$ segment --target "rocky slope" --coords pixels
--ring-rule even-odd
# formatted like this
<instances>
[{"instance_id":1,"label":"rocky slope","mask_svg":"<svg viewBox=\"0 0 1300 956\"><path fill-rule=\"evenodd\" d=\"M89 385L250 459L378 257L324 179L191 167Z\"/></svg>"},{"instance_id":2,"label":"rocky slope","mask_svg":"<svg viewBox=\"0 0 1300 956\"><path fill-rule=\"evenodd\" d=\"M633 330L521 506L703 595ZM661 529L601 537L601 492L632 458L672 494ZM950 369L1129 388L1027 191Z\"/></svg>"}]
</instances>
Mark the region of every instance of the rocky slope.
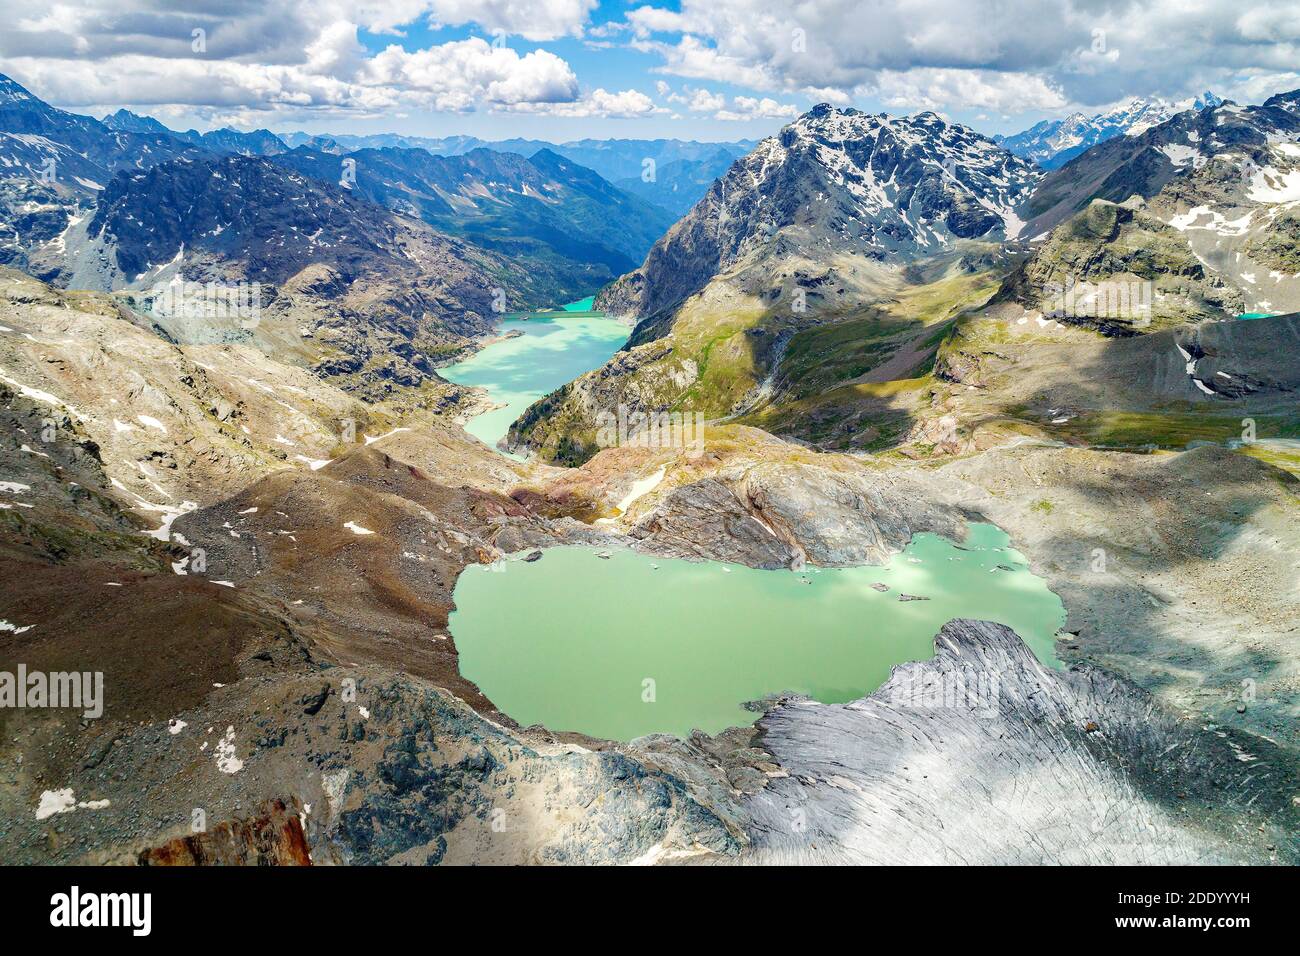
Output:
<instances>
[{"instance_id":1,"label":"rocky slope","mask_svg":"<svg viewBox=\"0 0 1300 956\"><path fill-rule=\"evenodd\" d=\"M713 186L708 195L651 250L644 265L602 292L596 305L639 321L627 350L596 371L531 408L512 431L511 440L553 459L573 463L593 454L596 416L621 404L638 411L698 413L710 418L743 415L782 396L778 384L796 381L783 361L792 341L838 324L905 310L900 303L920 303L939 286L963 285L963 278L1006 266L997 241L1018 234L1020 224L1011 211L1037 179L1032 167L964 127L948 124L933 114L897 119L820 106L760 145ZM895 356L903 372L923 366L931 346L923 322L907 330L889 322L888 343L877 360L841 370L848 381Z\"/></svg>"},{"instance_id":2,"label":"rocky slope","mask_svg":"<svg viewBox=\"0 0 1300 956\"><path fill-rule=\"evenodd\" d=\"M57 241L60 266L52 277L61 286L123 292L123 301L142 313L165 335L175 342L247 342L277 356L306 363L374 397L397 385L418 386L430 376L437 357L492 329L499 288L522 296L535 280L523 267L353 196L346 189L322 183L262 159L231 158L172 162L111 180L92 213L73 223ZM206 290L192 286L213 282L222 290L245 290L249 307L205 301Z\"/></svg>"},{"instance_id":3,"label":"rocky slope","mask_svg":"<svg viewBox=\"0 0 1300 956\"><path fill-rule=\"evenodd\" d=\"M633 410L698 412L708 419L733 418L825 447L922 450L957 446L947 426L948 378L981 389L979 378L964 373L978 356L952 354L981 322L965 322L963 314L995 316L1008 327L1014 364L1066 323L1112 336L1153 333L1244 314L1288 313L1300 308L1300 283L1286 238L1293 224L1300 145L1294 94L1279 94L1260 106L1224 104L1181 113L1140 133L1107 140L1041 180L1018 211L1028 222L1013 245L962 248L894 270L883 261L864 266L844 237L823 237L828 252L798 257L790 231L780 231L716 278L706 265L703 290L692 295L691 269L717 252L712 236L742 232L743 207L729 211L726 221L692 231L692 222L710 209L708 198L653 250L644 267L603 294L609 306L627 302L642 319L627 351L529 409L512 431L512 440L558 462L580 462L596 450L597 416L623 405ZM1184 383L1208 398L1234 391L1228 376L1253 374L1246 364L1212 378L1188 374ZM1186 431L1182 416L1164 417L1147 430L1151 441L1165 445L1164 431ZM681 255L684 264L669 274L652 276L655 256ZM1108 403L1107 411L1156 412L1150 394L1134 396L1127 410ZM1031 364L1043 368L1069 357L1051 348ZM1085 339L1084 356L1125 361ZM1024 389L1016 385L996 403L1005 412ZM748 271L748 255L764 266L760 276ZM889 223L891 210L883 210L871 221ZM694 236L709 253L695 258ZM819 204L805 196L801 208L816 210ZM642 283L655 292L649 299L636 290ZM1091 372L1113 380L1115 369ZM785 183L781 196L799 194Z\"/></svg>"},{"instance_id":4,"label":"rocky slope","mask_svg":"<svg viewBox=\"0 0 1300 956\"><path fill-rule=\"evenodd\" d=\"M1021 303L1031 319L1045 317L1118 335L1155 331L1193 321L1234 317L1244 311L1245 295L1197 256L1182 230L1159 219L1147 205L1139 201L1119 205L1095 198L1087 209L1060 225L1006 281L997 299Z\"/></svg>"},{"instance_id":5,"label":"rocky slope","mask_svg":"<svg viewBox=\"0 0 1300 956\"><path fill-rule=\"evenodd\" d=\"M1032 167L967 128L947 123L931 112L901 119L820 105L760 144L711 188L705 198L651 250L643 266L603 292L598 303L607 310L643 321L660 319L721 274L741 264L770 273L784 260L798 256L822 258L826 252L897 263L940 252L958 240L1019 234L1012 211L1037 179Z\"/></svg>"},{"instance_id":6,"label":"rocky slope","mask_svg":"<svg viewBox=\"0 0 1300 956\"><path fill-rule=\"evenodd\" d=\"M1239 107L1231 103L1180 115L1137 136L1104 143L1043 180L1027 205L1028 235L1047 225L1056 227L1011 282L1010 294L1032 311L1040 311L1062 285L1152 283L1149 313L1103 315L1101 322L1090 322L1100 310L1083 302L1061 312L1065 322L1077 318L1110 331L1147 331L1198 317L1300 310L1300 279L1288 257L1286 235L1300 194L1294 189L1300 155L1300 122L1294 105L1300 93L1275 95L1262 106Z\"/></svg>"},{"instance_id":7,"label":"rocky slope","mask_svg":"<svg viewBox=\"0 0 1300 956\"><path fill-rule=\"evenodd\" d=\"M456 672L454 642L444 631L448 597L459 567L563 539L615 544L622 529L652 553L730 556L757 563L768 547L735 522L773 527L791 554L822 563L879 559L923 527L957 535L962 512L996 516L1028 541L1027 553L1056 583L1073 577L1059 521L1083 521L1116 556L1109 572L1127 588L1200 587L1194 575L1223 573L1223 561L1250 561L1254 545L1223 547L1237 526L1256 536L1280 533L1287 496L1263 464L1206 448L1191 473L1128 455L1095 455L1116 493L1186 499L1175 487L1142 490L1153 478L1274 498L1275 503L1232 518L1233 498L1194 513L1153 512L1143 524L1180 552L1120 550L1136 527L1119 503L1088 504L1094 464L1039 447L956 462L936 475L813 453L742 428L712 440L705 460L624 450L604 453L579 472L490 473L488 462L453 476L471 442L400 431L318 470L279 473L175 523L189 545L205 544L209 563L202 573L26 557L3 611L33 629L2 635L7 651L43 667L108 646L109 718L81 728L29 711L7 724L3 748L27 756L0 785L5 859L24 862L172 860L339 863L809 861L1088 862L1262 862L1297 859L1294 761L1244 727L1294 728L1295 674L1258 668L1286 643L1285 627L1250 626L1255 655L1239 660L1232 626L1245 608L1224 592L1199 609L1196 634L1137 612L1106 577L1064 592L1082 656L1108 646L1135 650L1147 662L1139 672L1177 714L1222 694L1223 726L1177 722L1134 687L1096 669L1049 673L1005 629L955 622L940 635L934 661L903 667L873 696L846 706L775 701L755 727L711 737L647 738L624 745L556 739L540 728L517 729ZM664 468L662 482L602 531L544 513L583 497L608 503L634 475ZM1072 474L1079 495L1039 520L1031 502L1046 466ZM1175 682L1151 663L1196 646L1210 685L1185 670ZM1255 605L1292 619L1256 566L1232 569L1236 580L1256 580ZM89 806L37 820L39 793L67 789ZM1242 715L1231 707L1239 673L1255 674L1260 698ZM714 525L690 517L731 500L736 520ZM49 597L75 568L81 584L56 607ZM199 641L175 621L203 619ZM194 808L202 809L207 829L193 833Z\"/></svg>"},{"instance_id":8,"label":"rocky slope","mask_svg":"<svg viewBox=\"0 0 1300 956\"><path fill-rule=\"evenodd\" d=\"M141 522L156 528L186 509L227 496L261 474L327 460L348 432L361 434L387 424L383 410L364 405L305 371L280 363L245 345L175 345L139 326L140 318L104 294L57 291L13 270L0 270L0 390L26 410L11 464L47 469L44 455L68 441L86 448L125 508L137 512ZM19 444L32 450L19 455Z\"/></svg>"},{"instance_id":9,"label":"rocky slope","mask_svg":"<svg viewBox=\"0 0 1300 956\"><path fill-rule=\"evenodd\" d=\"M276 158L276 162L319 180L339 180L344 162L354 163L355 181L347 183L350 191L401 214L423 220L447 235L462 237L528 268L536 275L533 288L516 290L506 306L510 311L548 307L581 298L636 265L673 220L666 212L609 184L598 175L548 150L539 150L530 157L480 148L457 156L436 156L423 149L363 149L340 156L300 148Z\"/></svg>"},{"instance_id":10,"label":"rocky slope","mask_svg":"<svg viewBox=\"0 0 1300 956\"><path fill-rule=\"evenodd\" d=\"M1229 102L1200 111L1183 112L1135 136L1118 137L1101 143L1041 180L1018 213L1029 222L1023 235L1035 236L1084 208L1095 197L1118 203L1137 195L1149 200L1175 178L1219 166L1216 177L1225 188L1234 189L1234 179L1243 185L1234 198L1246 195L1253 172L1271 165L1275 143L1294 141L1300 122L1294 103L1300 91L1275 95L1261 105L1241 106ZM1229 165L1236 176L1224 175Z\"/></svg>"},{"instance_id":11,"label":"rocky slope","mask_svg":"<svg viewBox=\"0 0 1300 956\"><path fill-rule=\"evenodd\" d=\"M102 296L72 296L11 275L5 361L15 482L3 530L4 616L24 629L0 633L6 657L49 668L91 659L105 667L109 717L83 727L55 712L7 715L0 838L7 861L138 861L365 863L896 860L916 851L919 821L942 817L946 832L979 831L978 842L927 842L927 859L1244 862L1296 858L1293 763L1252 731L1294 748L1295 676L1285 654L1291 595L1266 577L1261 544L1294 553L1294 485L1268 466L1225 450L1203 449L1175 460L1027 447L955 460L939 469L820 454L738 425L711 432L699 459L671 450L610 449L576 472L507 462L435 417L365 425L355 446L319 468L240 465L254 481L243 487L214 460L176 456L175 475L151 479L173 494L226 475L196 509L175 519L169 543L133 532L136 494L115 485L175 435L224 433L187 405L193 385L266 405L237 415L254 450L275 442L282 416L309 386L283 367L216 373L218 363L269 361L254 350L156 343ZM459 569L553 543L626 544L657 554L720 557L766 566L855 563L886 558L921 529L959 536L964 515L997 518L1065 597L1080 656L1105 658L1152 689L1173 713L1214 713L1205 731L1174 724L1133 688L1104 674L1047 675L1009 635L960 624L948 629L935 662L901 669L883 691L845 708L781 702L756 726L709 738L652 738L617 746L517 728L459 674L446 616ZM952 669L949 645L1002 682L996 717L935 709L904 690ZM142 435L99 413L112 397L89 391L98 380L129 402ZM1088 544L1115 555L1106 576L1077 575ZM37 819L42 794L68 791L85 806ZM864 844L854 820L885 808L892 825ZM1196 501L1196 509L1156 508L1135 524L1129 506L1145 500ZM60 422L55 443L35 445L27 433L53 414ZM923 770L930 765L970 767L959 787ZM1232 705L1244 674L1260 692L1243 714ZM876 732L898 758L883 765L861 739ZM1232 594L1205 584L1226 569L1239 584ZM900 729L939 721L952 731L918 736ZM661 480L629 502L627 490L655 471ZM1181 596L1154 614L1142 595ZM321 384L314 400L356 402ZM1194 634L1180 615L1199 592ZM23 501L40 521L9 523ZM1010 760L1018 761L1013 801L1005 784ZM1159 534L1160 547L1130 539L1140 531ZM203 810L207 830L192 833L193 809ZM140 375L142 387L120 395L120 383ZM1023 821L1043 821L1027 845ZM1175 747L1176 763L1151 760ZM1064 807L1071 822L1047 826Z\"/></svg>"},{"instance_id":12,"label":"rocky slope","mask_svg":"<svg viewBox=\"0 0 1300 956\"><path fill-rule=\"evenodd\" d=\"M1090 666L1059 673L1043 668L1010 629L989 623L958 620L946 624L936 638L934 659L896 668L888 682L868 698L841 706L791 701L761 720L762 745L785 772L748 800L756 834L753 861L765 863L1116 865L1263 863L1275 859L1276 826L1298 812L1278 791L1294 786L1295 771L1273 747L1244 764L1225 739L1171 719L1125 682ZM1258 825L1269 835L1251 834Z\"/></svg>"}]
</instances>

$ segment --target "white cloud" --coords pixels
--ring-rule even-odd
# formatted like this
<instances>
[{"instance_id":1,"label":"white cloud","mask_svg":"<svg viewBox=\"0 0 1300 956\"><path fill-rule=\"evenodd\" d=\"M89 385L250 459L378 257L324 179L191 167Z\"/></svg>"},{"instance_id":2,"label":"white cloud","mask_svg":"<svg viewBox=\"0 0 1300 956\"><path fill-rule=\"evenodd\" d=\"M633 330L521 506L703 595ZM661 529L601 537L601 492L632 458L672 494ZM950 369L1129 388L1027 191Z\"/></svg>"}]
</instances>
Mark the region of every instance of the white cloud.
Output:
<instances>
[{"instance_id":1,"label":"white cloud","mask_svg":"<svg viewBox=\"0 0 1300 956\"><path fill-rule=\"evenodd\" d=\"M303 68L308 72L318 74L354 74L360 67L365 50L358 41L356 24L346 21L339 21L325 27L317 37L307 44L304 50L306 61Z\"/></svg>"},{"instance_id":2,"label":"white cloud","mask_svg":"<svg viewBox=\"0 0 1300 956\"><path fill-rule=\"evenodd\" d=\"M659 71L686 77L738 84L759 89L770 89L777 85L777 77L760 64L749 64L736 57L725 55L692 36L684 36L675 44L649 40L634 40L629 44L633 49L660 55L665 62Z\"/></svg>"},{"instance_id":3,"label":"white cloud","mask_svg":"<svg viewBox=\"0 0 1300 956\"><path fill-rule=\"evenodd\" d=\"M791 119L797 117L801 111L796 107L788 104L782 104L770 98L757 98L738 96L733 98L731 109L720 109L715 115L715 119L726 121L745 121L757 119Z\"/></svg>"},{"instance_id":4,"label":"white cloud","mask_svg":"<svg viewBox=\"0 0 1300 956\"><path fill-rule=\"evenodd\" d=\"M964 108L979 108L1005 112L1017 112L1031 110L1054 110L1066 107L1068 102L1060 90L1041 77L1032 75L989 71L918 68L905 71L882 71L871 90L887 105L909 110L924 109L934 110Z\"/></svg>"},{"instance_id":5,"label":"white cloud","mask_svg":"<svg viewBox=\"0 0 1300 956\"><path fill-rule=\"evenodd\" d=\"M1245 71L1230 83L1216 91L1225 98L1234 100L1240 103L1260 103L1276 92L1294 90L1300 88L1300 72L1294 71Z\"/></svg>"},{"instance_id":6,"label":"white cloud","mask_svg":"<svg viewBox=\"0 0 1300 956\"><path fill-rule=\"evenodd\" d=\"M679 11L650 4L633 9L625 16L634 48L661 56L660 72L697 79L736 83L763 92L809 92L814 98L842 102L858 93L878 91L892 102L984 107L1001 110L1055 109L1070 104L1102 104L1130 94L1181 96L1209 87L1228 88L1239 75L1289 74L1300 60L1300 5L1294 0L1254 0L1250 5L1178 0L876 0L868 5L858 0L681 0Z\"/></svg>"},{"instance_id":7,"label":"white cloud","mask_svg":"<svg viewBox=\"0 0 1300 956\"><path fill-rule=\"evenodd\" d=\"M632 118L644 116L666 114L667 110L654 104L650 97L636 90L625 90L611 93L601 88L570 102L517 102L505 108L515 112L543 113L549 115L573 118Z\"/></svg>"},{"instance_id":8,"label":"white cloud","mask_svg":"<svg viewBox=\"0 0 1300 956\"><path fill-rule=\"evenodd\" d=\"M394 44L369 57L357 37L357 23L335 19L309 33L291 62L263 62L251 57L222 58L222 29L216 26L207 36L207 51L192 51L185 29L185 54L169 55L170 48L155 48L148 52L116 52L109 56L74 59L49 56L8 56L2 68L46 98L71 107L125 103L140 106L190 106L246 115L251 111L348 113L368 115L396 108L460 111L509 107L519 104L575 102L581 95L578 80L567 61L541 48L524 53L474 37L410 51ZM72 21L56 8L49 21L66 25ZM265 59L273 60L280 46L270 39Z\"/></svg>"},{"instance_id":9,"label":"white cloud","mask_svg":"<svg viewBox=\"0 0 1300 956\"><path fill-rule=\"evenodd\" d=\"M792 96L844 105L869 96L891 107L989 110L1000 114L1085 108L1136 94L1179 98L1208 89L1249 102L1295 86L1300 60L1300 1L1254 0L1249 4L1191 0L800 0L680 0L680 10L655 0L629 10L624 20L592 26L597 0L192 0L182 11L153 0L4 0L5 29L0 30L0 69L64 106L125 104L251 119L260 113L377 115L399 111L523 111L582 117L664 115L638 90L586 92L568 61L534 45L572 36L591 46L631 47L656 58L651 74L727 88L727 93L657 83L658 101L689 117L784 119L796 108L779 101ZM358 32L399 36L424 23L471 29L483 36L412 49L409 41L373 53L358 41ZM193 29L205 30L206 51L190 48ZM517 39L504 46L488 43L498 31Z\"/></svg>"},{"instance_id":10,"label":"white cloud","mask_svg":"<svg viewBox=\"0 0 1300 956\"><path fill-rule=\"evenodd\" d=\"M509 47L494 47L482 39L471 38L410 53L395 45L389 46L367 62L358 77L366 86L397 88L409 94L427 94L433 107L440 110L466 110L481 106L574 101L578 94L577 78L566 62L548 51L536 50L521 56Z\"/></svg>"},{"instance_id":11,"label":"white cloud","mask_svg":"<svg viewBox=\"0 0 1300 956\"><path fill-rule=\"evenodd\" d=\"M689 111L699 113L715 112L724 108L726 104L726 97L722 94L709 91L701 88L697 89L686 88L680 93L671 92L670 86L662 81L656 85L660 95L666 98L668 102L685 106Z\"/></svg>"},{"instance_id":12,"label":"white cloud","mask_svg":"<svg viewBox=\"0 0 1300 956\"><path fill-rule=\"evenodd\" d=\"M668 83L661 81L656 85L659 95L670 103L682 106L692 114L711 114L712 118L721 121L745 121L759 119L790 119L799 115L800 109L793 105L780 103L770 97L759 98L743 96L733 96L729 107L725 94L701 88L684 87L681 92L674 92Z\"/></svg>"},{"instance_id":13,"label":"white cloud","mask_svg":"<svg viewBox=\"0 0 1300 956\"><path fill-rule=\"evenodd\" d=\"M501 31L535 41L550 40L568 36L580 37L590 14L598 5L597 0L430 0L427 4L431 18L436 22L451 25L478 24L490 31Z\"/></svg>"},{"instance_id":14,"label":"white cloud","mask_svg":"<svg viewBox=\"0 0 1300 956\"><path fill-rule=\"evenodd\" d=\"M84 41L83 55L98 58L129 52L176 56L188 54L192 28L206 29L212 54L225 57L254 55L263 62L294 54L329 25L348 21L374 33L400 34L406 26L425 20L434 26L477 26L490 35L500 32L535 42L581 36L599 0L336 0L279 0L275 4L221 0L193 0L172 11L153 0L78 0L73 4L40 0L5 0L6 30L0 41L0 54L73 55L77 39Z\"/></svg>"}]
</instances>

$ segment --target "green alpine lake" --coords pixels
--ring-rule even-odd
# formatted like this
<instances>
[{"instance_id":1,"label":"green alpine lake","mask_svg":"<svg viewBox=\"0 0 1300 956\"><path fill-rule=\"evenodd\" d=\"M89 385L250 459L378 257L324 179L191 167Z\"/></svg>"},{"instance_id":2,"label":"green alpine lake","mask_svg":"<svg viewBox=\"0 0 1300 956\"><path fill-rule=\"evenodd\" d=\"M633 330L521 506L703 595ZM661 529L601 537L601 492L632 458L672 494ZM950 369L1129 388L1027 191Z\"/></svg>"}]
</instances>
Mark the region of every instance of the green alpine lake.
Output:
<instances>
[{"instance_id":1,"label":"green alpine lake","mask_svg":"<svg viewBox=\"0 0 1300 956\"><path fill-rule=\"evenodd\" d=\"M496 408L472 418L465 430L495 449L511 425L531 404L557 388L604 364L624 343L632 330L625 324L592 310L593 297L567 304L561 310L504 316L498 332L505 337L488 345L467 360L438 369L441 376L456 384L486 388Z\"/></svg>"},{"instance_id":2,"label":"green alpine lake","mask_svg":"<svg viewBox=\"0 0 1300 956\"><path fill-rule=\"evenodd\" d=\"M600 553L584 547L553 547L532 563L519 556L490 565L470 565L458 578L449 626L458 647L460 671L519 723L625 741L653 732L687 735L694 728L710 733L753 722L757 715L742 705L769 694L792 691L829 703L850 701L869 693L886 681L892 665L930 657L938 628L954 617L994 620L1014 628L1042 661L1055 667L1054 638L1066 619L1061 601L1009 545L1008 535L990 524L971 524L968 539L960 545L933 534L920 534L886 565L837 569L755 570L740 565L659 558L620 549ZM904 593L929 600L899 600Z\"/></svg>"}]
</instances>

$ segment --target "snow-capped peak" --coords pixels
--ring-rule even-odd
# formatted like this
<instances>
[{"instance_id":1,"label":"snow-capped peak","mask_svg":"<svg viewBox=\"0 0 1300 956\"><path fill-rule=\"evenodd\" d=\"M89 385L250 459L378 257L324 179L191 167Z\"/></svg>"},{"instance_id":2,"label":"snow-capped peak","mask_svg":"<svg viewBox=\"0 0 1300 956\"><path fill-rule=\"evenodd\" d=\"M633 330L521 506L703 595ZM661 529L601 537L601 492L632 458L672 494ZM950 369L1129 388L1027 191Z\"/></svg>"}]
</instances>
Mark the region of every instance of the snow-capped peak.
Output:
<instances>
[{"instance_id":1,"label":"snow-capped peak","mask_svg":"<svg viewBox=\"0 0 1300 956\"><path fill-rule=\"evenodd\" d=\"M13 103L35 101L35 97L19 84L4 74L0 74L0 103Z\"/></svg>"},{"instance_id":2,"label":"snow-capped peak","mask_svg":"<svg viewBox=\"0 0 1300 956\"><path fill-rule=\"evenodd\" d=\"M997 140L1001 145L1020 156L1034 161L1046 169L1056 168L1090 147L1119 135L1136 136L1182 112L1216 107L1224 102L1219 96L1207 91L1196 97L1173 101L1157 98L1130 97L1102 111L1092 114L1075 112L1059 120L1041 122L1021 133Z\"/></svg>"},{"instance_id":3,"label":"snow-capped peak","mask_svg":"<svg viewBox=\"0 0 1300 956\"><path fill-rule=\"evenodd\" d=\"M750 234L769 237L789 226L797 226L803 236L856 248L873 255L940 253L951 241L997 234L1012 238L1020 226L1012 212L1037 179L1037 170L977 132L930 111L903 117L868 113L821 104L788 125L776 136L764 141L721 183L727 205L737 204L746 216L759 218Z\"/></svg>"}]
</instances>

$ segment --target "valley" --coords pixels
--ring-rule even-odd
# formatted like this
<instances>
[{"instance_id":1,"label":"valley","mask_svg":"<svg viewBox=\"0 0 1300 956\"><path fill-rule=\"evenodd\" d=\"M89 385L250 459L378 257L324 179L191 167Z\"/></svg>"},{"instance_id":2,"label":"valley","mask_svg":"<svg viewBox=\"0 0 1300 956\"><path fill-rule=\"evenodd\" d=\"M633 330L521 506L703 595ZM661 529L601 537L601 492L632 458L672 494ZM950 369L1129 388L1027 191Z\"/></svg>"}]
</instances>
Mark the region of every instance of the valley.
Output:
<instances>
[{"instance_id":1,"label":"valley","mask_svg":"<svg viewBox=\"0 0 1300 956\"><path fill-rule=\"evenodd\" d=\"M528 407L554 389L604 363L628 339L629 326L591 310L591 297L564 306L561 310L504 317L497 330L499 338L465 360L439 368L439 375L453 383L486 389L489 406L465 423L467 432L495 449L506 437L510 426Z\"/></svg>"}]
</instances>

